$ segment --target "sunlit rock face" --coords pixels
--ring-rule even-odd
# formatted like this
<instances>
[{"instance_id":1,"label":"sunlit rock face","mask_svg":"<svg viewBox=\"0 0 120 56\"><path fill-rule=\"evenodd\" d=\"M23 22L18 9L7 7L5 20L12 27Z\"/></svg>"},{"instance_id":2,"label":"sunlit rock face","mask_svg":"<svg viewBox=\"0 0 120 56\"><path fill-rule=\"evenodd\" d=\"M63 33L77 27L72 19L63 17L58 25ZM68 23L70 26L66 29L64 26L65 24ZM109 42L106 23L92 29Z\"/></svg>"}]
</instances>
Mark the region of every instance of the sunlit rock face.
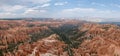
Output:
<instances>
[{"instance_id":1,"label":"sunlit rock face","mask_svg":"<svg viewBox=\"0 0 120 56\"><path fill-rule=\"evenodd\" d=\"M120 37L119 39L120 35L120 28L119 27L115 25L112 25L106 24L107 25L103 24L105 25L95 24L84 24L86 25L82 25L84 26L83 29L88 30L87 34L85 35L89 35L88 36L93 38L91 39L87 39L84 41L82 43L78 49L73 49L75 53L75 56L80 56L78 55L87 56L93 56L91 55L100 56L120 56L120 50L119 52L120 48Z\"/></svg>"},{"instance_id":2,"label":"sunlit rock face","mask_svg":"<svg viewBox=\"0 0 120 56\"><path fill-rule=\"evenodd\" d=\"M62 42L61 42L55 38L58 36L54 35L50 35L52 36L47 37L44 39L38 40L38 41L31 44L29 43L21 44L23 45L18 46L18 50L16 50L12 53L11 54L7 53L6 55L12 55L25 56L51 56L49 55L55 56L62 55L63 56L67 56L68 55L66 51L65 53L63 49L66 45Z\"/></svg>"},{"instance_id":3,"label":"sunlit rock face","mask_svg":"<svg viewBox=\"0 0 120 56\"><path fill-rule=\"evenodd\" d=\"M36 20L32 21L22 20L10 20L12 21L6 20L0 20L0 22L3 22L0 25L0 56L120 56L120 27L116 25L106 24L100 24L87 22L76 20L48 20L44 21Z\"/></svg>"}]
</instances>

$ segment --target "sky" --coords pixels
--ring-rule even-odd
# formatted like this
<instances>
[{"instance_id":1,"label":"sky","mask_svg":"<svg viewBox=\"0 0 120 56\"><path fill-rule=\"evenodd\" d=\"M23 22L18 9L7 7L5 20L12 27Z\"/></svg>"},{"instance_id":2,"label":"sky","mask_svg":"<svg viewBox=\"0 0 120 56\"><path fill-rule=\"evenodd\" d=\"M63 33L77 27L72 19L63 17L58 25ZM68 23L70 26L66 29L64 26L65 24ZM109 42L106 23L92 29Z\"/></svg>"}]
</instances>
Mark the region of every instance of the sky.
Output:
<instances>
[{"instance_id":1,"label":"sky","mask_svg":"<svg viewBox=\"0 0 120 56\"><path fill-rule=\"evenodd\" d=\"M43 17L48 18L79 18L83 17L85 20L100 21L120 21L120 0L0 0L0 18L22 18L27 17L38 18L42 17L43 19Z\"/></svg>"}]
</instances>

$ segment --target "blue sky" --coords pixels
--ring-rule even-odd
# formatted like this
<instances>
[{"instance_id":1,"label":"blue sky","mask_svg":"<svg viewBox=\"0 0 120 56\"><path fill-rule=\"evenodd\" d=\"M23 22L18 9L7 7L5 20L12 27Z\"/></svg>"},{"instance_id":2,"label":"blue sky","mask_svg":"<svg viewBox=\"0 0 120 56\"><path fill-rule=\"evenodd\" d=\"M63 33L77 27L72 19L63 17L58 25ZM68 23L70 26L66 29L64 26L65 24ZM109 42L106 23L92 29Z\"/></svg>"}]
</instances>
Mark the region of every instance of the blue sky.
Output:
<instances>
[{"instance_id":1,"label":"blue sky","mask_svg":"<svg viewBox=\"0 0 120 56\"><path fill-rule=\"evenodd\" d=\"M11 18L26 17L45 17L60 18L72 18L70 17L74 18L85 17L85 19L86 20L93 20L97 21L95 20L102 21L116 21L120 20L120 0L0 0L0 18ZM86 17L91 17L90 19L86 18Z\"/></svg>"}]
</instances>

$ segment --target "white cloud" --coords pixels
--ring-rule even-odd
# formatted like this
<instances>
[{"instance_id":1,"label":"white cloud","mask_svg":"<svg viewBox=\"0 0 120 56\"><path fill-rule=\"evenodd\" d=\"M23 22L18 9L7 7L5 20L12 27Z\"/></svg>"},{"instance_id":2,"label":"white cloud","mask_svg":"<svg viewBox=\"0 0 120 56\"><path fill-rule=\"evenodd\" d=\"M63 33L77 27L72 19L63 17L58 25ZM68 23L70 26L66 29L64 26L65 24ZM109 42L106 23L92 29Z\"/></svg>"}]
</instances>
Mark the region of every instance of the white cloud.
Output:
<instances>
[{"instance_id":1,"label":"white cloud","mask_svg":"<svg viewBox=\"0 0 120 56\"><path fill-rule=\"evenodd\" d=\"M96 16L105 15L103 16L108 15L113 13L117 13L116 12L109 10L102 10L91 8L74 8L70 9L65 9L60 12L63 14L69 15L80 16Z\"/></svg>"},{"instance_id":2,"label":"white cloud","mask_svg":"<svg viewBox=\"0 0 120 56\"><path fill-rule=\"evenodd\" d=\"M34 15L35 13L35 15L39 14L44 13L47 11L45 10L39 10L29 9L25 11L24 14L30 14Z\"/></svg>"},{"instance_id":3,"label":"white cloud","mask_svg":"<svg viewBox=\"0 0 120 56\"><path fill-rule=\"evenodd\" d=\"M90 17L92 18L82 18L88 21L100 22L105 20L100 17L107 18L119 18L120 16L119 17L120 12L111 10L101 10L93 8L72 8L70 9L64 9L56 13L55 13L53 17L57 17L55 16L59 17L63 17L67 18L65 17L69 18L73 17L71 18L76 17L74 18L78 17L76 18L83 17L87 17L85 16ZM97 17L98 18L93 18L93 17Z\"/></svg>"},{"instance_id":4,"label":"white cloud","mask_svg":"<svg viewBox=\"0 0 120 56\"><path fill-rule=\"evenodd\" d=\"M39 17L47 17L47 11L45 10L37 10L33 9L29 9L27 10L22 14L20 15L23 15L25 17L36 17L34 18Z\"/></svg>"},{"instance_id":5,"label":"white cloud","mask_svg":"<svg viewBox=\"0 0 120 56\"><path fill-rule=\"evenodd\" d=\"M37 10L29 9L25 11L24 14L35 14L40 12Z\"/></svg>"},{"instance_id":6,"label":"white cloud","mask_svg":"<svg viewBox=\"0 0 120 56\"><path fill-rule=\"evenodd\" d=\"M97 9L91 8L73 8L71 9L66 9L61 12L65 13L67 12L78 13L78 12L83 13L93 12Z\"/></svg>"},{"instance_id":7,"label":"white cloud","mask_svg":"<svg viewBox=\"0 0 120 56\"><path fill-rule=\"evenodd\" d=\"M31 3L29 2L36 4L42 4L50 2L52 0L22 0L22 1L27 3L27 2Z\"/></svg>"},{"instance_id":8,"label":"white cloud","mask_svg":"<svg viewBox=\"0 0 120 56\"><path fill-rule=\"evenodd\" d=\"M38 5L48 3L52 0L0 0L0 6L3 5L27 5L25 6Z\"/></svg>"},{"instance_id":9,"label":"white cloud","mask_svg":"<svg viewBox=\"0 0 120 56\"><path fill-rule=\"evenodd\" d=\"M25 16L23 17L46 17L47 15L47 11L45 10L37 10L33 9L29 9L27 10L22 14L20 15L24 15L21 17Z\"/></svg>"},{"instance_id":10,"label":"white cloud","mask_svg":"<svg viewBox=\"0 0 120 56\"><path fill-rule=\"evenodd\" d=\"M102 6L105 7L107 5L104 4L93 2L90 4L98 6Z\"/></svg>"},{"instance_id":11,"label":"white cloud","mask_svg":"<svg viewBox=\"0 0 120 56\"><path fill-rule=\"evenodd\" d=\"M40 7L47 7L51 5L48 3L46 4L44 4Z\"/></svg>"},{"instance_id":12,"label":"white cloud","mask_svg":"<svg viewBox=\"0 0 120 56\"><path fill-rule=\"evenodd\" d=\"M110 5L116 7L120 8L120 4L112 4Z\"/></svg>"},{"instance_id":13,"label":"white cloud","mask_svg":"<svg viewBox=\"0 0 120 56\"><path fill-rule=\"evenodd\" d=\"M60 5L64 5L68 3L69 2L58 2L54 4L55 6Z\"/></svg>"},{"instance_id":14,"label":"white cloud","mask_svg":"<svg viewBox=\"0 0 120 56\"><path fill-rule=\"evenodd\" d=\"M2 5L0 9L4 12L14 12L25 9L27 7L20 5L15 5L13 6L7 5L3 6Z\"/></svg>"},{"instance_id":15,"label":"white cloud","mask_svg":"<svg viewBox=\"0 0 120 56\"><path fill-rule=\"evenodd\" d=\"M33 17L37 17L44 16L45 15L46 17L45 12L47 15L47 11L43 8L42 9L41 6L42 5L42 7L45 7L50 5L48 4L43 4L43 5L41 4L41 5L37 6L33 7L29 7L21 5L12 5L14 6L10 5L2 5L0 9L1 13L0 14L0 18L12 18L16 17L14 18L19 17L30 17L28 16Z\"/></svg>"},{"instance_id":16,"label":"white cloud","mask_svg":"<svg viewBox=\"0 0 120 56\"><path fill-rule=\"evenodd\" d=\"M96 11L96 9L92 8L73 8L69 9L65 9L57 13L61 16L59 17L74 17L87 16L85 15L89 16L92 15L90 14Z\"/></svg>"},{"instance_id":17,"label":"white cloud","mask_svg":"<svg viewBox=\"0 0 120 56\"><path fill-rule=\"evenodd\" d=\"M36 17L34 18L39 17L47 17L47 15L48 15L46 10L39 10L29 9L25 11L25 12L20 14L16 13L17 14L10 12L6 12L0 13L0 18L16 18L29 17Z\"/></svg>"},{"instance_id":18,"label":"white cloud","mask_svg":"<svg viewBox=\"0 0 120 56\"><path fill-rule=\"evenodd\" d=\"M17 15L9 12L5 13L0 13L0 18L12 18L17 17L19 16L15 16Z\"/></svg>"}]
</instances>

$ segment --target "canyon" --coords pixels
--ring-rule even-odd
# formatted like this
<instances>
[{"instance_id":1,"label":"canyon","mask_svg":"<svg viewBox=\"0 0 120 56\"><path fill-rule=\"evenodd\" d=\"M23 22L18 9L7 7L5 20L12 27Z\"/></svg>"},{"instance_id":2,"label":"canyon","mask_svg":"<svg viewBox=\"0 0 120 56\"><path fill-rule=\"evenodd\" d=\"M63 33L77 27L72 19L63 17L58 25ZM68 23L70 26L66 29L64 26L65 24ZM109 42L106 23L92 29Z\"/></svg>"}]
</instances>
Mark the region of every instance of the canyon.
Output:
<instances>
[{"instance_id":1,"label":"canyon","mask_svg":"<svg viewBox=\"0 0 120 56\"><path fill-rule=\"evenodd\" d=\"M118 25L112 24L102 24L90 22L77 20L53 20L55 19L47 20L41 20L25 19L27 20L21 19L23 20L0 20L0 56L120 56L120 28Z\"/></svg>"}]
</instances>

